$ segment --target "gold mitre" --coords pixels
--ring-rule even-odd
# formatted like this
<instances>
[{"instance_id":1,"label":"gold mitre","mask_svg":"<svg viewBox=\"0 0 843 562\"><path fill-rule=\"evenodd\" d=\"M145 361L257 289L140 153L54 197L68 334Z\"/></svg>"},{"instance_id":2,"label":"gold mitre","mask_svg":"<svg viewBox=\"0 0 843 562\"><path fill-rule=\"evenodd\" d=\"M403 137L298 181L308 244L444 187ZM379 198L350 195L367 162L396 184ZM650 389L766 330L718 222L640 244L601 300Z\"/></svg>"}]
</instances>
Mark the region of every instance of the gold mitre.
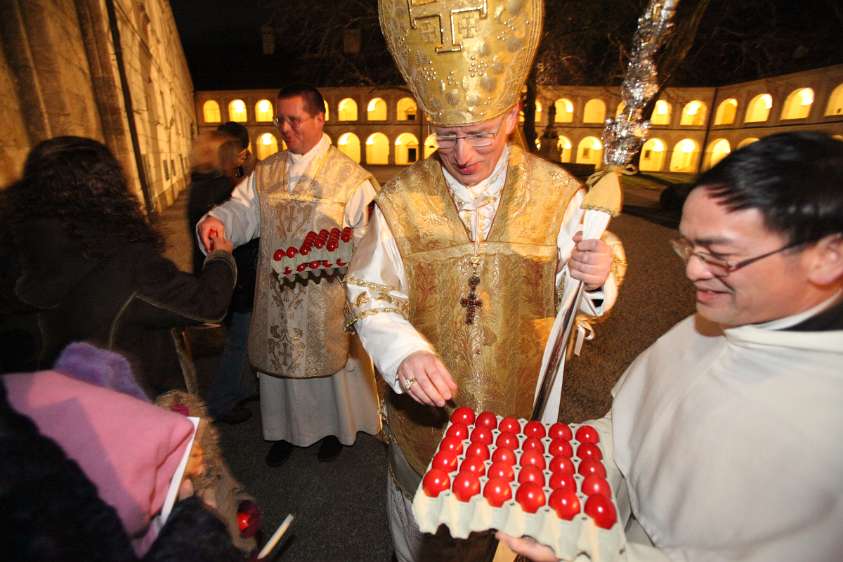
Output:
<instances>
[{"instance_id":1,"label":"gold mitre","mask_svg":"<svg viewBox=\"0 0 843 562\"><path fill-rule=\"evenodd\" d=\"M379 0L379 20L389 49L404 78L433 125L459 126L491 119L503 113L517 102L534 57L542 30L543 0Z\"/></svg>"}]
</instances>

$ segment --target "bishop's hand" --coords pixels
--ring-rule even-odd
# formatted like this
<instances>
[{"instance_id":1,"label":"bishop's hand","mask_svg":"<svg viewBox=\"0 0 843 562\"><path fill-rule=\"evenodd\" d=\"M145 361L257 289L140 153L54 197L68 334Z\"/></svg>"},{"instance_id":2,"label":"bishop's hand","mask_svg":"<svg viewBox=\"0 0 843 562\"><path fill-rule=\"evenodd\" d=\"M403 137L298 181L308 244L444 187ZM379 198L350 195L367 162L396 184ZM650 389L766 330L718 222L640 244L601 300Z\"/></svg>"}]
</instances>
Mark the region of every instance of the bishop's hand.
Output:
<instances>
[{"instance_id":1,"label":"bishop's hand","mask_svg":"<svg viewBox=\"0 0 843 562\"><path fill-rule=\"evenodd\" d=\"M427 351L417 351L405 358L398 368L397 375L401 388L417 402L431 406L444 407L446 402L454 397L457 392L457 386L451 375L437 355Z\"/></svg>"},{"instance_id":2,"label":"bishop's hand","mask_svg":"<svg viewBox=\"0 0 843 562\"><path fill-rule=\"evenodd\" d=\"M603 286L610 273L612 264L612 251L608 244L599 239L592 239L584 240L580 231L573 238L575 245L568 263L569 270L572 277L583 282L586 290L591 291L598 289Z\"/></svg>"}]
</instances>

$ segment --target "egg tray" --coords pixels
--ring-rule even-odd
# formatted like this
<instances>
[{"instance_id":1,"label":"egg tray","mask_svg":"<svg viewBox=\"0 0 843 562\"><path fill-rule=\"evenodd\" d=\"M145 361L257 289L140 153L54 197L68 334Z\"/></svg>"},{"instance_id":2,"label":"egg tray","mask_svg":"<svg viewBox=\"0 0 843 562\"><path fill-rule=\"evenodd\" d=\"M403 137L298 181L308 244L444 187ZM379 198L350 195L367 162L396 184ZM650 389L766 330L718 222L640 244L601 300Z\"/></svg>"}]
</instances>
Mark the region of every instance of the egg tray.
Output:
<instances>
[{"instance_id":1,"label":"egg tray","mask_svg":"<svg viewBox=\"0 0 843 562\"><path fill-rule=\"evenodd\" d=\"M436 497L429 497L420 484L414 496L413 511L420 530L426 533L435 533L440 525L445 525L453 538L467 538L471 532L499 530L516 537L529 536L552 548L557 557L568 560L583 556L604 562L611 562L621 559L625 550L626 540L622 522L617 520L610 529L600 528L584 510L587 497L581 488L584 477L576 472L581 461L574 454L570 457L575 467L576 492L582 510L570 520L562 519L547 503L552 493L550 486L551 470L544 468L544 482L545 505L533 513L526 512L516 500L522 450L521 446L527 438L521 431L517 434L519 446L515 452L514 477L511 483L512 498L498 507L491 505L483 495L488 478L487 473L492 463L491 458L497 448L496 442L500 432L497 428L492 430L493 437L489 449L489 459L485 461L484 475L480 477L480 491L466 502L457 498L451 488L443 491ZM612 504L618 514L614 484L620 481L620 474L611 462L603 462L607 472L606 479L610 484ZM468 436L463 441L462 451L458 456L456 468L448 473L452 486L462 464L475 424L468 425ZM552 456L546 452L552 439L546 436L541 439L544 446L545 467L548 467ZM574 437L569 442L575 452L580 442ZM582 424L568 424L574 434ZM597 443L604 461L608 460L601 445ZM528 420L518 419L522 431ZM432 469L433 460L426 469L425 475ZM547 435L550 424L543 424ZM449 422L445 435L454 422ZM502 416L496 416L498 425Z\"/></svg>"}]
</instances>

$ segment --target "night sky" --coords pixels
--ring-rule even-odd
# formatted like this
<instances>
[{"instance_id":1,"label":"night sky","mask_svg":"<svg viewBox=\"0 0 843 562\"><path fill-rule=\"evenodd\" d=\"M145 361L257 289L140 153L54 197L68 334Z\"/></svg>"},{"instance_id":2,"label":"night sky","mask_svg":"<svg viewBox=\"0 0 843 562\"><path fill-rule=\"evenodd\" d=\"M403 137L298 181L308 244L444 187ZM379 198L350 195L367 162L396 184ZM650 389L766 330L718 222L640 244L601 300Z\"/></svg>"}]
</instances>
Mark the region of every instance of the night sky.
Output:
<instances>
[{"instance_id":1,"label":"night sky","mask_svg":"<svg viewBox=\"0 0 843 562\"><path fill-rule=\"evenodd\" d=\"M343 11L356 3L340 0L172 0L171 4L196 90L276 88L285 83L303 80L322 86L365 83L359 80L359 73L348 72L352 66L359 70L361 56L352 64L343 64L342 55L337 60L324 60L314 56L304 57L296 45L320 33L301 13L302 9ZM843 3L836 0L711 0L686 61L675 75L673 85L711 86L738 82L843 62ZM568 25L577 30L576 42L591 41L593 57L584 49L580 57L580 72L564 73L558 84L619 83L623 65L599 75L590 72L590 68L604 68L608 62L624 60L616 54L621 46L628 49L636 17L646 0L546 0L546 32L555 33L548 25ZM396 74L389 58L383 56L364 61L370 83L385 85L398 83ZM383 38L373 21L369 28L361 29L364 46L383 54ZM275 55L265 55L262 51L261 26L271 22L277 31ZM361 0L356 5L367 5L372 12L377 0ZM329 32L341 42L341 30Z\"/></svg>"}]
</instances>

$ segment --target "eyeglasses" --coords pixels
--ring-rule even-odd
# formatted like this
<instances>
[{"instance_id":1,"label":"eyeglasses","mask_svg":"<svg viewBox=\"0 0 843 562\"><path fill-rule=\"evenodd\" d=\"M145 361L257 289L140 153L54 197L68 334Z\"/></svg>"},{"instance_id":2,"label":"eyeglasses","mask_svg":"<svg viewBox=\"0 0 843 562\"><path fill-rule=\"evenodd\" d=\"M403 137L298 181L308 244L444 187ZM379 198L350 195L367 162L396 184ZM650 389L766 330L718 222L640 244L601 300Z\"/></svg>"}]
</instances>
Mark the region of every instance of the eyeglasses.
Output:
<instances>
[{"instance_id":1,"label":"eyeglasses","mask_svg":"<svg viewBox=\"0 0 843 562\"><path fill-rule=\"evenodd\" d=\"M733 263L727 260L719 258L703 252L695 251L692 243L688 240L684 238L678 238L670 241L673 250L686 264L690 261L691 257L695 257L701 260L709 271L716 277L723 278L734 272L760 260L795 247L802 246L807 242L793 242L782 247L755 257L749 258Z\"/></svg>"},{"instance_id":2,"label":"eyeglasses","mask_svg":"<svg viewBox=\"0 0 843 562\"><path fill-rule=\"evenodd\" d=\"M278 116L274 117L273 122L276 127L280 129L283 125L285 123L289 124L291 128L298 131L304 122L315 117L315 115L311 115L303 118L294 116L287 118L283 118Z\"/></svg>"},{"instance_id":3,"label":"eyeglasses","mask_svg":"<svg viewBox=\"0 0 843 562\"><path fill-rule=\"evenodd\" d=\"M446 151L452 150L456 145L457 141L461 139L468 143L471 147L482 149L492 146L502 127L502 123L495 132L480 132L463 135L450 134L446 135L435 134L436 140L439 150Z\"/></svg>"}]
</instances>

